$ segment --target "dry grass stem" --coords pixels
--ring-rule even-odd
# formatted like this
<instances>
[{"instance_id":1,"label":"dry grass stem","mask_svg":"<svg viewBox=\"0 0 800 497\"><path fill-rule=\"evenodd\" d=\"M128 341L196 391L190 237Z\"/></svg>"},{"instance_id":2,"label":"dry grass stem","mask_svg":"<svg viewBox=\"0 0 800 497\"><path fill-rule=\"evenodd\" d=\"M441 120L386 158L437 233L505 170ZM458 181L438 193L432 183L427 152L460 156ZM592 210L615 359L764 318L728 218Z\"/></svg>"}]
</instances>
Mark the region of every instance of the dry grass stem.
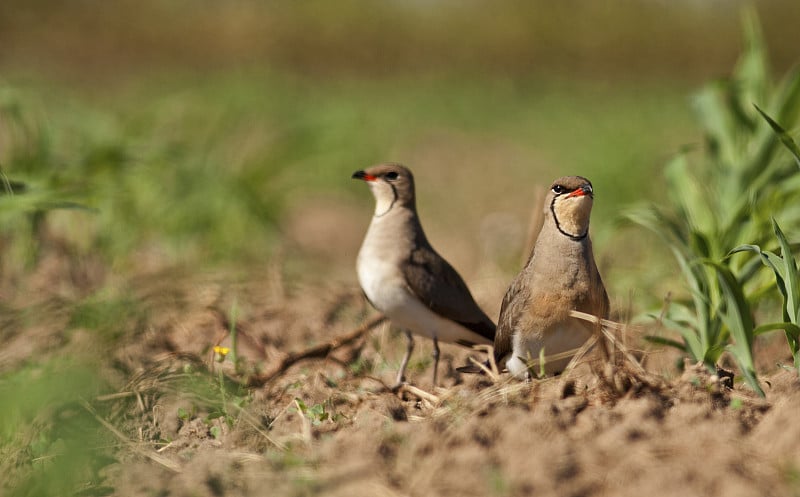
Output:
<instances>
[{"instance_id":1,"label":"dry grass stem","mask_svg":"<svg viewBox=\"0 0 800 497\"><path fill-rule=\"evenodd\" d=\"M95 400L99 402L103 402L122 399L136 395L136 393L132 391L125 391L123 392L119 392L111 394L102 395L95 397Z\"/></svg>"},{"instance_id":2,"label":"dry grass stem","mask_svg":"<svg viewBox=\"0 0 800 497\"><path fill-rule=\"evenodd\" d=\"M594 346L599 339L596 334L591 337L579 348L577 350L574 355L570 361L567 365L562 376L564 379L571 372Z\"/></svg>"},{"instance_id":3,"label":"dry grass stem","mask_svg":"<svg viewBox=\"0 0 800 497\"><path fill-rule=\"evenodd\" d=\"M97 421L107 429L125 445L131 450L136 453L151 460L172 471L177 473L181 473L181 467L173 461L158 454L141 448L140 446L132 441L108 421L101 417L88 402L82 400L81 404Z\"/></svg>"},{"instance_id":4,"label":"dry grass stem","mask_svg":"<svg viewBox=\"0 0 800 497\"><path fill-rule=\"evenodd\" d=\"M271 438L267 432L262 429L252 415L241 407L234 404L232 405L238 410L242 420L248 424L266 440L271 444L280 450L285 452L288 448L283 444ZM294 404L297 404L296 400Z\"/></svg>"},{"instance_id":5,"label":"dry grass stem","mask_svg":"<svg viewBox=\"0 0 800 497\"><path fill-rule=\"evenodd\" d=\"M613 330L623 332L629 327L624 324L604 319L601 319L593 315L577 311L570 311L571 316L582 320L601 325L600 329L603 335L613 347L620 351L620 352L639 373L646 374L646 372L637 359L631 354L626 346L612 333L608 330Z\"/></svg>"},{"instance_id":6,"label":"dry grass stem","mask_svg":"<svg viewBox=\"0 0 800 497\"><path fill-rule=\"evenodd\" d=\"M430 404L429 407L436 407L441 404L441 398L431 393L425 391L419 388L412 385L406 384L402 384L398 390L397 394L402 396L402 393L408 393Z\"/></svg>"},{"instance_id":7,"label":"dry grass stem","mask_svg":"<svg viewBox=\"0 0 800 497\"><path fill-rule=\"evenodd\" d=\"M311 421L305 414L300 404L299 400L295 399L294 402L295 407L300 415L301 425L301 435L302 439L306 444L310 446L312 442L312 428Z\"/></svg>"},{"instance_id":8,"label":"dry grass stem","mask_svg":"<svg viewBox=\"0 0 800 497\"><path fill-rule=\"evenodd\" d=\"M287 371L289 367L303 360L325 358L333 351L343 346L350 344L361 337L373 328L387 320L385 316L380 315L373 318L354 330L345 334L339 336L330 341L315 346L300 352L290 353L286 355L268 372L249 378L247 384L251 387L259 387Z\"/></svg>"},{"instance_id":9,"label":"dry grass stem","mask_svg":"<svg viewBox=\"0 0 800 497\"><path fill-rule=\"evenodd\" d=\"M488 367L484 363L479 361L472 357L468 357L468 361L477 367L487 375L494 384L500 380L500 372L494 356L494 349L492 345L486 345L482 344L480 345L475 345L471 348L474 350L486 353L488 357Z\"/></svg>"}]
</instances>

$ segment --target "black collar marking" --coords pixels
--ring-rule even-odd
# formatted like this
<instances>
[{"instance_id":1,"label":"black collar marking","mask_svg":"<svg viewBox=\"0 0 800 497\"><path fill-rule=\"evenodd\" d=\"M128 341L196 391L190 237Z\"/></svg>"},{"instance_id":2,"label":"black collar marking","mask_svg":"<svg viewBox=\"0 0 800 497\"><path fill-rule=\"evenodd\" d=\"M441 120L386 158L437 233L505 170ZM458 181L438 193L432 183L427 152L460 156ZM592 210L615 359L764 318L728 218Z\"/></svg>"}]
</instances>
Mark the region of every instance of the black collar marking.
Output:
<instances>
[{"instance_id":1,"label":"black collar marking","mask_svg":"<svg viewBox=\"0 0 800 497\"><path fill-rule=\"evenodd\" d=\"M398 199L398 195L395 187L392 183L386 182L392 189L393 195L393 199L389 206L383 213L379 214L375 214L374 217L381 217L390 212L394 205Z\"/></svg>"},{"instance_id":2,"label":"black collar marking","mask_svg":"<svg viewBox=\"0 0 800 497\"><path fill-rule=\"evenodd\" d=\"M551 202L550 207L551 212L555 221L557 229L564 235L575 241L580 241L588 236L588 229L582 234L576 235L566 232L561 226L554 208L556 200L562 195L556 195Z\"/></svg>"}]
</instances>

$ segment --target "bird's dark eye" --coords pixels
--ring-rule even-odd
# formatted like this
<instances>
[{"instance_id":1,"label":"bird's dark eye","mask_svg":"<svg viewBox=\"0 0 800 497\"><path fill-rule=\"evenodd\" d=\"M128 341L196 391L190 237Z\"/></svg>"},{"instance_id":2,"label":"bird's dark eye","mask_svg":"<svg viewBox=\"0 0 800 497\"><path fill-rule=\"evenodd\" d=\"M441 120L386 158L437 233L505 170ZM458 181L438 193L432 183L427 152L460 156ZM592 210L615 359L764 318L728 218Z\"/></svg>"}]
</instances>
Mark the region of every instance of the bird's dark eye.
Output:
<instances>
[{"instance_id":1,"label":"bird's dark eye","mask_svg":"<svg viewBox=\"0 0 800 497\"><path fill-rule=\"evenodd\" d=\"M386 172L385 178L391 181L392 181L397 179L399 175L397 172L392 171L387 173Z\"/></svg>"},{"instance_id":2,"label":"bird's dark eye","mask_svg":"<svg viewBox=\"0 0 800 497\"><path fill-rule=\"evenodd\" d=\"M556 194L561 194L566 192L567 190L564 186L560 185L557 184L552 187L552 191Z\"/></svg>"}]
</instances>

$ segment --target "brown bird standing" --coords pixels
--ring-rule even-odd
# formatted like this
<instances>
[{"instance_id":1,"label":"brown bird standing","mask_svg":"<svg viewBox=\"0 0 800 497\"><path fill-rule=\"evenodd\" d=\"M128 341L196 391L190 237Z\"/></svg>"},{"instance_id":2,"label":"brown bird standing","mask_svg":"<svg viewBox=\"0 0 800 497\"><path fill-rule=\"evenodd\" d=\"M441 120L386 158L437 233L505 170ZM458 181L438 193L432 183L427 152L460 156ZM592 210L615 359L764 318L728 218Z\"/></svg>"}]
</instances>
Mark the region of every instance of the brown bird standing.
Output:
<instances>
[{"instance_id":1,"label":"brown bird standing","mask_svg":"<svg viewBox=\"0 0 800 497\"><path fill-rule=\"evenodd\" d=\"M389 163L354 172L352 177L367 182L376 200L375 211L357 258L357 272L360 285L371 304L389 318L393 324L404 330L408 339L408 346L397 376L396 387L404 381L405 370L414 347L412 333L432 338L434 345L434 361L433 382L436 386L439 355L439 340L471 347L476 344L492 344L495 334L495 325L476 303L464 281L451 265L434 250L426 238L417 214L413 174L403 165Z\"/></svg>"},{"instance_id":2,"label":"brown bird standing","mask_svg":"<svg viewBox=\"0 0 800 497\"><path fill-rule=\"evenodd\" d=\"M569 316L571 310L581 311L606 319L609 312L609 300L594 259L589 233L589 223L593 200L593 187L588 179L578 176L567 176L558 179L552 184L544 204L544 222L533 250L525 266L512 282L503 299L494 346L495 358L499 367L505 366L512 375L521 378L529 378L531 370L538 372L542 366L546 375L563 371L577 348L584 344L593 332L592 324ZM542 349L545 356L559 356L534 367L529 367L538 362Z\"/></svg>"}]
</instances>

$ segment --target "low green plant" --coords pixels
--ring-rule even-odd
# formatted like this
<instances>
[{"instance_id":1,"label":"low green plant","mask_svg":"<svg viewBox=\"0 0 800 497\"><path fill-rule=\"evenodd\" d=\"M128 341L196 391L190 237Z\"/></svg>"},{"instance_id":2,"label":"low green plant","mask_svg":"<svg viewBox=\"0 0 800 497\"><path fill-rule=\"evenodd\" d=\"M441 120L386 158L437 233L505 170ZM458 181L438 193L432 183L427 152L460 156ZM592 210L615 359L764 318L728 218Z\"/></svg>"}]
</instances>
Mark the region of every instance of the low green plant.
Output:
<instances>
[{"instance_id":1,"label":"low green plant","mask_svg":"<svg viewBox=\"0 0 800 497\"><path fill-rule=\"evenodd\" d=\"M145 313L141 304L135 299L128 295L115 295L107 291L101 291L69 306L70 318L68 325L70 329L83 328L94 331L97 338L101 338L111 344L122 335L125 331L139 328L144 319Z\"/></svg>"},{"instance_id":2,"label":"low green plant","mask_svg":"<svg viewBox=\"0 0 800 497\"><path fill-rule=\"evenodd\" d=\"M743 245L734 249L731 253L744 252L751 252L756 254L761 262L773 272L775 279L775 283L783 299L782 307L783 321L764 324L758 327L754 332L759 333L780 329L784 330L793 359L794 366L800 374L800 272L791 246L777 222L773 220L773 229L781 250L781 255L763 249L756 245Z\"/></svg>"},{"instance_id":3,"label":"low green plant","mask_svg":"<svg viewBox=\"0 0 800 497\"><path fill-rule=\"evenodd\" d=\"M251 399L250 392L240 383L230 380L225 374L222 368L218 366L216 374L217 383L216 387L219 394L219 400L208 404L212 409L207 419L210 420L222 417L229 426L233 426L236 420L236 412L229 408L234 407L238 410L247 405ZM215 362L220 365L228 359L232 360L235 355L234 349L226 347L216 346L213 349L215 357Z\"/></svg>"},{"instance_id":4,"label":"low green plant","mask_svg":"<svg viewBox=\"0 0 800 497\"><path fill-rule=\"evenodd\" d=\"M771 219L779 213L785 223L793 228L800 228L800 210L791 206L800 205L800 181L795 164L779 154L782 138L765 125L752 103L763 103L779 122L794 123L800 109L800 75L797 71L788 74L778 86L771 85L764 43L754 13L748 10L744 17L746 48L730 78L707 85L693 99L695 110L707 140L702 161L695 161L692 149L686 148L667 164L664 171L669 208L653 205L631 209L625 217L661 236L674 256L689 290L688 298L672 299L660 315L661 322L679 333L679 338L652 336L649 340L678 348L695 360L704 362L712 371L723 352L728 351L738 364L747 383L762 395L753 367L752 348L755 327L751 316L753 303L772 291L773 285L757 271L759 263L726 256L732 248L745 244L761 245L769 241Z\"/></svg>"},{"instance_id":5,"label":"low green plant","mask_svg":"<svg viewBox=\"0 0 800 497\"><path fill-rule=\"evenodd\" d=\"M108 387L98 378L91 364L74 360L54 359L35 364L31 363L20 369L0 375L0 469L3 475L0 492L4 496L73 495L83 492L93 495L107 495L113 492L102 475L102 469L114 462L111 435L84 406L83 401L88 401Z\"/></svg>"},{"instance_id":6,"label":"low green plant","mask_svg":"<svg viewBox=\"0 0 800 497\"><path fill-rule=\"evenodd\" d=\"M301 398L295 398L296 405L299 412L309 420L313 426L318 426L327 421L336 422L342 417L334 413L331 402L319 403L309 406Z\"/></svg>"}]
</instances>

